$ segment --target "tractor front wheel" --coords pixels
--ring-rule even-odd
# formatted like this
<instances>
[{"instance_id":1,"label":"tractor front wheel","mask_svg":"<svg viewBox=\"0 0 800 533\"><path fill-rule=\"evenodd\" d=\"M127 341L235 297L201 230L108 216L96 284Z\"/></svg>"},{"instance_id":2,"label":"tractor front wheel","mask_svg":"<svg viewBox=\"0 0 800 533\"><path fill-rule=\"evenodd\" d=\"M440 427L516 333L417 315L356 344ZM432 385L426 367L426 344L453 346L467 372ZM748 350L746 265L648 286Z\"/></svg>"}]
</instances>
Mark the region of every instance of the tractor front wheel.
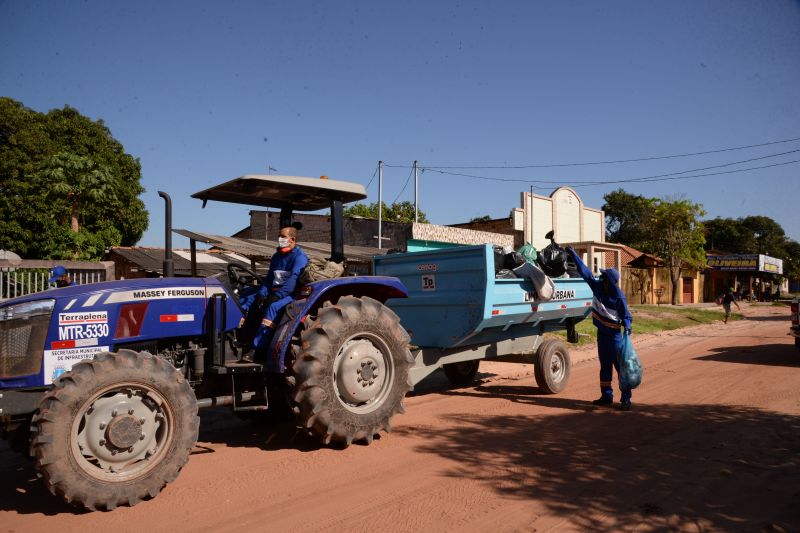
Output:
<instances>
[{"instance_id":1,"label":"tractor front wheel","mask_svg":"<svg viewBox=\"0 0 800 533\"><path fill-rule=\"evenodd\" d=\"M57 380L41 401L32 425L33 437L31 446L38 470L42 473L49 491L70 503L91 510L110 510L121 505L131 505L156 496L167 483L173 481L186 463L198 437L199 420L195 395L182 375L166 361L150 354L121 350L117 353L99 353L93 360L77 363Z\"/></svg>"},{"instance_id":2,"label":"tractor front wheel","mask_svg":"<svg viewBox=\"0 0 800 533\"><path fill-rule=\"evenodd\" d=\"M403 413L403 398L412 387L408 371L415 362L408 348L409 336L401 326L397 315L387 307L372 298L344 296L334 305L327 303L320 310L317 317L302 334L300 348L293 367L295 382L294 402L299 423L326 444L348 445L355 441L371 442L374 436L382 430L391 431L390 421L394 413Z\"/></svg>"}]
</instances>

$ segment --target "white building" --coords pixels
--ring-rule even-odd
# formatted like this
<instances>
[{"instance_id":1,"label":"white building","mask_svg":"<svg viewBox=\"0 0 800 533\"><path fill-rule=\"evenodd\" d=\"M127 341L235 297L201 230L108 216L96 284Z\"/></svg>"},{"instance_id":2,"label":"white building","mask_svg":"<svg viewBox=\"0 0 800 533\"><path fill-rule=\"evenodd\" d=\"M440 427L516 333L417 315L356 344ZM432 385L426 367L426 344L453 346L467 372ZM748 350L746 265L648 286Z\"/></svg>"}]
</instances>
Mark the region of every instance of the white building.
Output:
<instances>
[{"instance_id":1,"label":"white building","mask_svg":"<svg viewBox=\"0 0 800 533\"><path fill-rule=\"evenodd\" d=\"M523 232L525 242L530 242L538 251L550 243L544 236L553 229L556 242L563 245L571 244L583 257L583 259L597 274L600 268L615 267L619 269L621 265L621 245L605 242L605 216L601 209L586 207L582 200L574 190L568 187L559 187L549 197L525 192L521 193L521 208L516 208L512 212L514 230Z\"/></svg>"}]
</instances>

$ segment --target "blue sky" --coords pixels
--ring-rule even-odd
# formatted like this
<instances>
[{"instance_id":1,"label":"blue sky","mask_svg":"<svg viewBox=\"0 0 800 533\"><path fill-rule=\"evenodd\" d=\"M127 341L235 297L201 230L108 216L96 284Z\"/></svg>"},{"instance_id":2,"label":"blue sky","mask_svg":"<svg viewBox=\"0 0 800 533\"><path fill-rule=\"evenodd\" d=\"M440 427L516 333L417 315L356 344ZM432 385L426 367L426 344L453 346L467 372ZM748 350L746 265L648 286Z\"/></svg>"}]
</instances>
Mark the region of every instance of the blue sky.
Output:
<instances>
[{"instance_id":1,"label":"blue sky","mask_svg":"<svg viewBox=\"0 0 800 533\"><path fill-rule=\"evenodd\" d=\"M163 204L156 192L165 189L173 198L175 227L228 235L248 224L248 207L210 202L205 211L189 194L247 173L265 173L270 165L281 174L329 177L369 184L379 159L393 166L384 171L384 201L413 200L413 182L400 194L415 158L424 166L524 166L631 159L699 152L800 138L800 3L793 1L686 1L452 2L84 1L0 1L0 92L42 112L68 104L93 119L102 119L129 153L140 159L151 225L139 244L163 246ZM549 194L558 185L574 185L587 206L601 208L604 194L617 188L651 197L682 195L704 205L709 217L771 216L796 240L800 240L800 163L694 179L583 186L577 182L638 178L714 166L800 149L800 140L743 150L624 164L518 169L465 169L452 171L492 180L425 171L420 176L420 207L433 223L450 224L485 215L500 218L519 205L521 190ZM800 160L800 151L705 172L716 172ZM377 180L368 187L369 201L377 201Z\"/></svg>"}]
</instances>

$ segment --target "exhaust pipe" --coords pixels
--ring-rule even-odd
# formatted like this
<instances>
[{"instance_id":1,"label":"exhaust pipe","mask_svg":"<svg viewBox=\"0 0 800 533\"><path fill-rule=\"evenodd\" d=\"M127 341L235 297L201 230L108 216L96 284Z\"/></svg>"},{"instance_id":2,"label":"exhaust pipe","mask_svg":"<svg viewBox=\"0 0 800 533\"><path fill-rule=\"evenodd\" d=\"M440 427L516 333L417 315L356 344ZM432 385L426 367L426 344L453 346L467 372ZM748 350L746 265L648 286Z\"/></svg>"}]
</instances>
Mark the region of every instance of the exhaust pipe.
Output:
<instances>
[{"instance_id":1,"label":"exhaust pipe","mask_svg":"<svg viewBox=\"0 0 800 533\"><path fill-rule=\"evenodd\" d=\"M171 197L166 192L158 191L159 196L165 200L165 257L163 263L163 273L164 277L174 277L174 268L172 256L172 213Z\"/></svg>"}]
</instances>

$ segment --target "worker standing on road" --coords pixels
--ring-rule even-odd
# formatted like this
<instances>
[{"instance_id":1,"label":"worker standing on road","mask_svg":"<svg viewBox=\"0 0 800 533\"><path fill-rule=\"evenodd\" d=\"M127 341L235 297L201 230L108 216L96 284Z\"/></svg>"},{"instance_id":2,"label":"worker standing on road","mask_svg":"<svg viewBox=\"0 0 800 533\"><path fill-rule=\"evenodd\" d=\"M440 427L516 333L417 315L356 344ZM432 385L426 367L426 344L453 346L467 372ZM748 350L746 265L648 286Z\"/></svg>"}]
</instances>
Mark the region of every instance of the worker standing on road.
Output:
<instances>
[{"instance_id":1,"label":"worker standing on road","mask_svg":"<svg viewBox=\"0 0 800 533\"><path fill-rule=\"evenodd\" d=\"M293 225L281 229L279 234L277 251L270 260L270 267L261 290L262 295L266 298L266 309L260 326L253 340L253 347L257 350L264 347L274 328L274 322L283 308L291 302L299 277L308 264L308 258L301 248L296 244L297 230Z\"/></svg>"},{"instance_id":2,"label":"worker standing on road","mask_svg":"<svg viewBox=\"0 0 800 533\"><path fill-rule=\"evenodd\" d=\"M600 385L601 395L599 399L592 401L595 406L611 406L613 402L612 376L614 367L619 375L619 366L618 355L621 349L623 328L628 335L631 331L632 317L628 309L626 299L618 284L620 275L614 268L600 270L601 274L599 280L595 279L590 271L572 247L567 247L568 252L574 261L581 276L587 283L593 292L592 313L593 322L597 329L597 341L600 364ZM621 388L621 398L620 409L627 411L632 408L631 399L631 388Z\"/></svg>"}]
</instances>

